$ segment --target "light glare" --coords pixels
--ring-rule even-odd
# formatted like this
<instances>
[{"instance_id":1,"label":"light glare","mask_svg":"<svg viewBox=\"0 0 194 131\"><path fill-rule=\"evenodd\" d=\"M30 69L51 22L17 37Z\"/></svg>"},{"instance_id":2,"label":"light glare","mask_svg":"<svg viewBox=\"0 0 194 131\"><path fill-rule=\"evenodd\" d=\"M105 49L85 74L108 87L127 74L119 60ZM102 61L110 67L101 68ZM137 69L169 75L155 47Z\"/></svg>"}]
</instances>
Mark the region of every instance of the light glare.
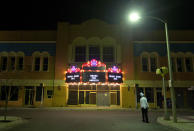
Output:
<instances>
[{"instance_id":1,"label":"light glare","mask_svg":"<svg viewBox=\"0 0 194 131\"><path fill-rule=\"evenodd\" d=\"M131 13L129 16L129 20L133 22L135 22L139 20L140 18L139 14L135 12Z\"/></svg>"}]
</instances>

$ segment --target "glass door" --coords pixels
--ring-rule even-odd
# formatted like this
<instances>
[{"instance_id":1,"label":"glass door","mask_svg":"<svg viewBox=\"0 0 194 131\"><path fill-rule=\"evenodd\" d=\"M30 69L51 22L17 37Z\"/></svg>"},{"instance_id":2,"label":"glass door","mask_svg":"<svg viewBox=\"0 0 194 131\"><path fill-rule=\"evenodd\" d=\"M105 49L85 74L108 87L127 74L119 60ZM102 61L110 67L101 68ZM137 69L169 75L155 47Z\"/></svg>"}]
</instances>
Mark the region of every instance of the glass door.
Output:
<instances>
[{"instance_id":1,"label":"glass door","mask_svg":"<svg viewBox=\"0 0 194 131\"><path fill-rule=\"evenodd\" d=\"M96 92L86 91L79 91L79 104L96 104Z\"/></svg>"},{"instance_id":2,"label":"glass door","mask_svg":"<svg viewBox=\"0 0 194 131\"><path fill-rule=\"evenodd\" d=\"M24 101L25 105L33 105L34 103L34 87L25 87L25 103Z\"/></svg>"}]
</instances>

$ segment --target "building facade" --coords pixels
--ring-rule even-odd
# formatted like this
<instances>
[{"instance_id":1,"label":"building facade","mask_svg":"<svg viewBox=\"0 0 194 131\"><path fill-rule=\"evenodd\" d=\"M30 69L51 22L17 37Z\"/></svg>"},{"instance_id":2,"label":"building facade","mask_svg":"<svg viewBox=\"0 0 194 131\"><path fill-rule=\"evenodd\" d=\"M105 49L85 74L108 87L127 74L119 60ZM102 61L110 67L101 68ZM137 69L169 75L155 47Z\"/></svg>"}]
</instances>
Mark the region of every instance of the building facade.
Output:
<instances>
[{"instance_id":1,"label":"building facade","mask_svg":"<svg viewBox=\"0 0 194 131\"><path fill-rule=\"evenodd\" d=\"M149 32L143 31L136 31L124 25L110 25L102 21L96 19L92 19L78 25L74 25L63 22L58 23L57 30L51 31L0 31L0 83L1 87L0 92L0 105L3 106L7 95L9 106L32 106L37 107L42 106L47 107L58 106L62 107L67 106L115 106L125 108L134 108L139 107L139 92L143 91L148 99L151 108L163 108L163 97L162 80L161 76L156 75L156 69L163 66L167 66L166 46L164 32L160 31ZM193 89L194 85L194 31L169 31L172 65L177 108L193 108L192 101L194 98L194 93ZM73 65L81 70L81 78L85 77L83 72L88 72L105 73L104 77L99 75L101 79L97 82L81 82L85 80L69 83L66 78L66 73ZM116 67L122 71L122 83L113 81L105 80L105 75L107 78L108 68ZM83 69L83 64L90 62L94 59L102 64L103 63L105 68L92 68L92 72L89 67ZM170 91L166 80L168 106L171 107L170 96ZM96 81L96 74L92 74ZM168 75L164 78L168 80Z\"/></svg>"}]
</instances>

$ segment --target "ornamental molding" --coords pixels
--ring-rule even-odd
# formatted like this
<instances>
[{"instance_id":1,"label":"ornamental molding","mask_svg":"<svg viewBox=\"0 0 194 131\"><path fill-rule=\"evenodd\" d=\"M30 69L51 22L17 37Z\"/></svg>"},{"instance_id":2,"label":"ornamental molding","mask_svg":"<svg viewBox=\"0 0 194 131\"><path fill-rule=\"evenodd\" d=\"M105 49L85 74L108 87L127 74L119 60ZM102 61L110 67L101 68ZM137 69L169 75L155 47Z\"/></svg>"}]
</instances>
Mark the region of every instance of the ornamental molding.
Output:
<instances>
[{"instance_id":1,"label":"ornamental molding","mask_svg":"<svg viewBox=\"0 0 194 131\"><path fill-rule=\"evenodd\" d=\"M43 83L45 87L46 86L67 86L67 83L66 85L65 80L42 80L26 79L0 79L0 86L40 86L40 83ZM156 87L154 88L162 87L162 81L156 81L140 80L125 80L123 84L121 84L121 87L126 87L130 86L131 87L135 87L136 84L138 84L138 87ZM188 88L194 86L194 81L174 81L174 87L183 87ZM168 86L168 82L166 81L165 80L166 86L166 87Z\"/></svg>"},{"instance_id":2,"label":"ornamental molding","mask_svg":"<svg viewBox=\"0 0 194 131\"><path fill-rule=\"evenodd\" d=\"M40 80L24 79L25 80L19 79L0 79L0 85L3 86L40 86L40 85L42 82L44 86L66 86L65 81L66 80Z\"/></svg>"},{"instance_id":3,"label":"ornamental molding","mask_svg":"<svg viewBox=\"0 0 194 131\"><path fill-rule=\"evenodd\" d=\"M138 87L154 87L159 88L157 87L162 87L162 80L160 81L156 81L142 80L128 80L124 81L124 83L125 85L134 86L137 84L138 84ZM174 81L174 87L189 87L194 86L194 81ZM165 81L166 87L168 87L168 81Z\"/></svg>"}]
</instances>

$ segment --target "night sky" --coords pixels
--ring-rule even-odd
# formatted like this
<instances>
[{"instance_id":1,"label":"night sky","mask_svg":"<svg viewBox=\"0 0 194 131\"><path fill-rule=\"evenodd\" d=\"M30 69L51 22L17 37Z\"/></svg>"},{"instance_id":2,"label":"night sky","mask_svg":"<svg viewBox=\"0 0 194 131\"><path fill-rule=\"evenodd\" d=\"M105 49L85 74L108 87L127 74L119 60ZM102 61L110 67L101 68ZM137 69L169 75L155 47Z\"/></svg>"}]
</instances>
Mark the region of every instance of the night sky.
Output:
<instances>
[{"instance_id":1,"label":"night sky","mask_svg":"<svg viewBox=\"0 0 194 131\"><path fill-rule=\"evenodd\" d=\"M194 12L192 0L71 0L71 2L67 2L67 0L63 2L53 2L45 1L47 2L33 1L27 1L26 2L14 1L1 2L0 13L0 30L55 30L57 27L57 21L63 21L68 22L72 24L78 24L89 19L94 18L100 19L110 24L122 24L127 22L126 17L128 12L134 8L140 10L145 15L157 16L168 21L168 25L169 29L184 30L189 30L194 29ZM137 28L152 29L159 29L163 28L162 24L156 21L145 19L140 22Z\"/></svg>"}]
</instances>

